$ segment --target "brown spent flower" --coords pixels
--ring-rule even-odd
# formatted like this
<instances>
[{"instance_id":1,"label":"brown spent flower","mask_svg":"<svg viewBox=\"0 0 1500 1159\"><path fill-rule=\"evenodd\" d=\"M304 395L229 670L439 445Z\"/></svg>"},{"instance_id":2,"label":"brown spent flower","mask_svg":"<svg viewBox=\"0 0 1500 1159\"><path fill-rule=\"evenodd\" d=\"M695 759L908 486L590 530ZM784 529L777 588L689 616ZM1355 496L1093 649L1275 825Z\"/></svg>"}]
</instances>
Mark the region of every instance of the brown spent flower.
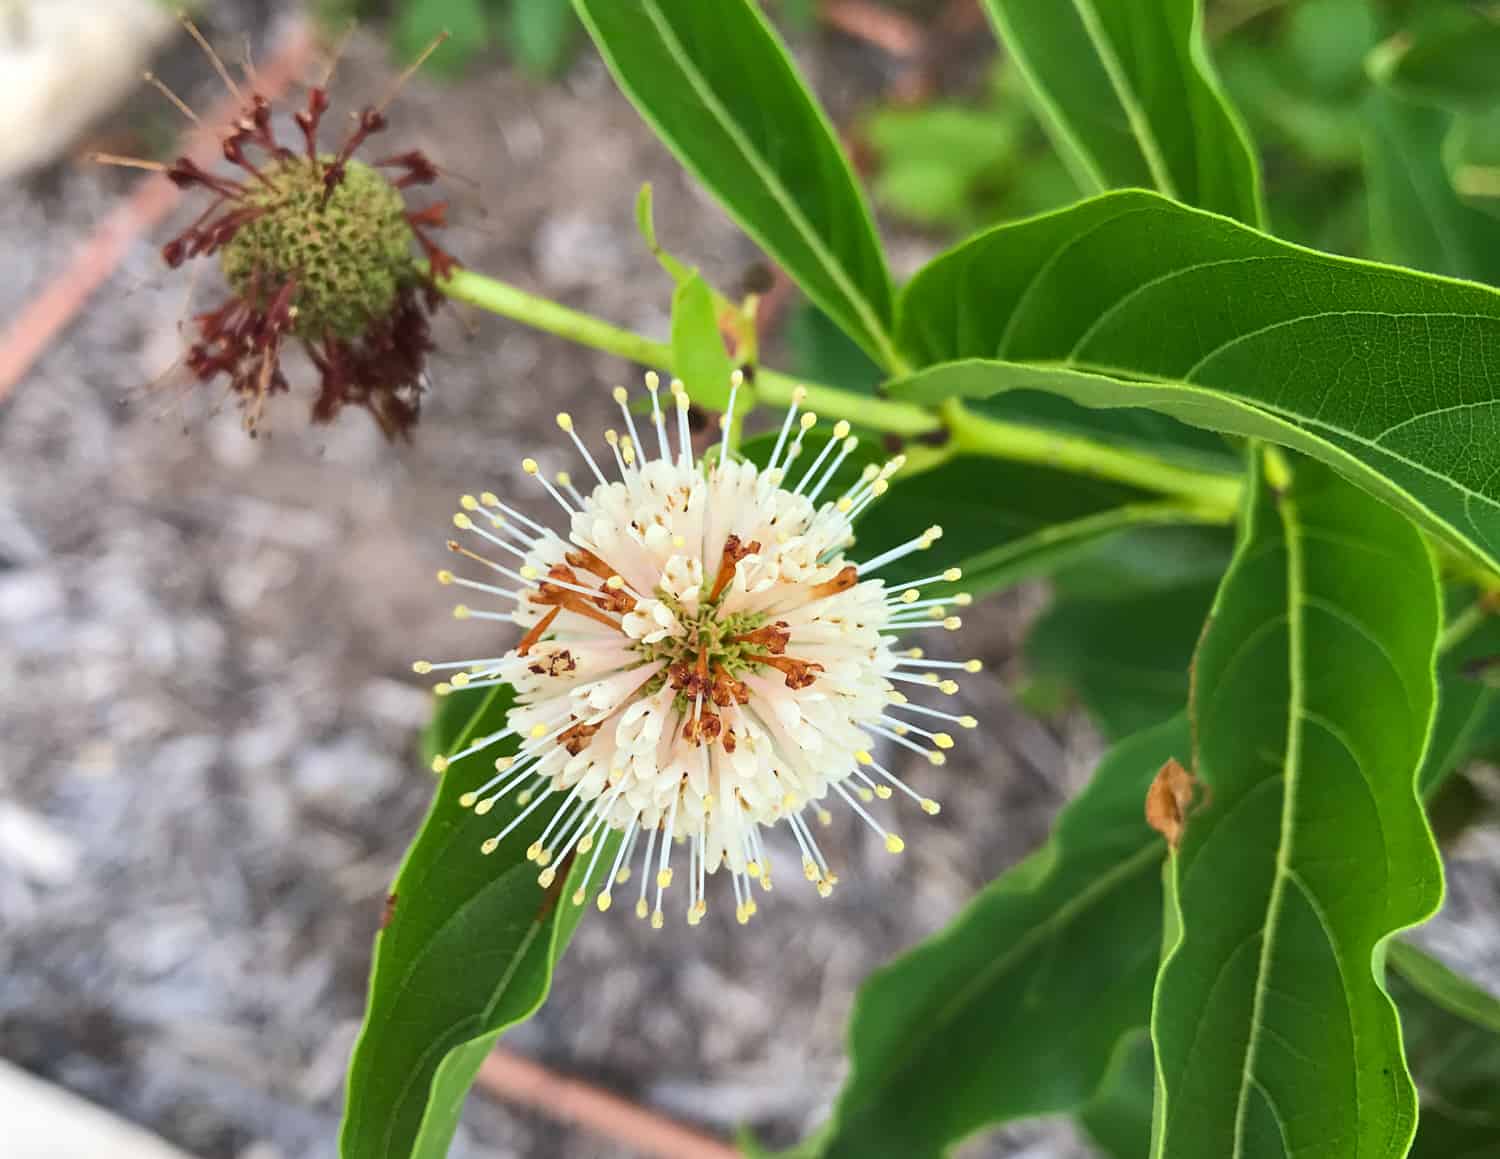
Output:
<instances>
[{"instance_id":1,"label":"brown spent flower","mask_svg":"<svg viewBox=\"0 0 1500 1159\"><path fill-rule=\"evenodd\" d=\"M446 38L435 39L380 103L364 107L336 152L320 151L317 136L330 104L327 89L333 70L307 91L306 106L292 115L302 138L296 150L277 139L271 102L254 90L254 75L247 68L243 90L193 25L184 23L206 51L243 111L222 139L222 156L234 171L214 173L183 155L163 170L178 188L203 191L209 201L202 214L161 249L166 264L175 269L193 258L217 256L231 294L221 305L191 318L195 333L184 362L200 383L226 375L253 438L268 397L289 391L280 358L288 342L300 342L321 377L311 421L327 424L349 405L366 408L389 440L408 436L419 419L427 354L433 349L429 319L442 299L434 281L449 275L457 263L431 236L446 224L446 201L413 207L407 191L436 182L441 172L422 152L413 150L363 161L355 155L388 125L385 109L399 88Z\"/></svg>"}]
</instances>

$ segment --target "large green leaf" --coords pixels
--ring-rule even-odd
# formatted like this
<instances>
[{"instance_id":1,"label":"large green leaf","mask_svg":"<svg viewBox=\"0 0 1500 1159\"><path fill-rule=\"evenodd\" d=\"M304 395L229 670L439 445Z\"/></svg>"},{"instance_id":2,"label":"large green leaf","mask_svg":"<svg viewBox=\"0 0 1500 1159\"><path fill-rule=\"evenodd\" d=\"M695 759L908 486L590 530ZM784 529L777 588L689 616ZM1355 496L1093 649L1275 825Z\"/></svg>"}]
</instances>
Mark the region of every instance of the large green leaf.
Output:
<instances>
[{"instance_id":1,"label":"large green leaf","mask_svg":"<svg viewBox=\"0 0 1500 1159\"><path fill-rule=\"evenodd\" d=\"M901 302L899 332L904 348L927 369L891 387L906 399L983 398L1012 389L1046 390L1094 407L1146 407L1210 429L1263 438L1304 450L1472 551L1493 569L1500 565L1500 293L1478 286L1309 251L1145 192L1124 192L1100 197L1063 211L985 232L933 262L908 286Z\"/></svg>"},{"instance_id":2,"label":"large green leaf","mask_svg":"<svg viewBox=\"0 0 1500 1159\"><path fill-rule=\"evenodd\" d=\"M1482 618L1477 627L1444 651L1438 670L1439 706L1418 783L1420 792L1429 799L1442 785L1445 779L1476 758L1492 755L1500 746L1500 686L1479 678L1470 669L1474 663L1491 662L1500 655L1500 619L1491 614Z\"/></svg>"},{"instance_id":3,"label":"large green leaf","mask_svg":"<svg viewBox=\"0 0 1500 1159\"><path fill-rule=\"evenodd\" d=\"M456 762L444 773L428 815L393 884L387 924L377 935L365 1020L351 1063L340 1145L344 1159L440 1159L447 1151L465 1095L482 1061L503 1029L528 1017L545 998L554 964L582 912L569 901L585 868L580 862L545 892L537 883L537 869L524 855L551 815L553 805L540 806L488 857L481 853L482 842L505 827L519 812L514 795L506 797L485 817L461 806L458 798L490 777L495 757L515 747L497 745ZM512 700L508 687L455 693L444 702L426 741L430 752L447 753L501 729Z\"/></svg>"},{"instance_id":4,"label":"large green leaf","mask_svg":"<svg viewBox=\"0 0 1500 1159\"><path fill-rule=\"evenodd\" d=\"M1099 1091L1091 1101L1077 1112L1076 1118L1098 1150L1110 1159L1146 1159L1150 1149L1153 1103L1154 1061L1149 1034L1144 1027L1123 1038Z\"/></svg>"},{"instance_id":5,"label":"large green leaf","mask_svg":"<svg viewBox=\"0 0 1500 1159\"><path fill-rule=\"evenodd\" d=\"M1008 48L1032 87L1044 122L1083 183L1096 190L1127 186L1153 186L1170 197L1256 224L1261 216L1259 177L1250 144L1215 80L1203 45L1199 0L987 0L987 7Z\"/></svg>"},{"instance_id":6,"label":"large green leaf","mask_svg":"<svg viewBox=\"0 0 1500 1159\"><path fill-rule=\"evenodd\" d=\"M1389 936L1430 916L1441 898L1441 868L1414 786L1434 707L1433 659L1442 618L1434 564L1416 528L1315 462L1276 460L1272 480L1251 494L1247 527L1195 659L1193 682L1195 768L1204 792L1167 874L1168 946L1156 987L1152 1020L1160 1078L1154 1155L1400 1159L1415 1127L1416 1099L1404 1065L1397 1017L1378 972L1377 955Z\"/></svg>"},{"instance_id":7,"label":"large green leaf","mask_svg":"<svg viewBox=\"0 0 1500 1159\"><path fill-rule=\"evenodd\" d=\"M1500 1153L1500 1000L1408 943L1397 941L1389 945L1390 989L1399 1006L1407 1057L1421 1095L1419 1125L1410 1159L1491 1159Z\"/></svg>"},{"instance_id":8,"label":"large green leaf","mask_svg":"<svg viewBox=\"0 0 1500 1159\"><path fill-rule=\"evenodd\" d=\"M1413 25L1372 52L1368 71L1379 81L1407 97L1452 108L1480 110L1500 103L1500 75L1495 66L1500 57L1500 10L1478 4L1441 4L1421 13Z\"/></svg>"},{"instance_id":9,"label":"large green leaf","mask_svg":"<svg viewBox=\"0 0 1500 1159\"><path fill-rule=\"evenodd\" d=\"M787 270L808 296L888 369L897 362L889 334L892 312L890 277L868 210L829 123L801 81L790 58L751 0L575 0L575 6L620 86L681 162L704 182L746 232Z\"/></svg>"},{"instance_id":10,"label":"large green leaf","mask_svg":"<svg viewBox=\"0 0 1500 1159\"><path fill-rule=\"evenodd\" d=\"M1500 218L1468 205L1458 196L1444 162L1442 145L1454 118L1444 110L1413 105L1379 89L1371 92L1364 108L1365 150L1374 255L1432 271L1500 285Z\"/></svg>"},{"instance_id":11,"label":"large green leaf","mask_svg":"<svg viewBox=\"0 0 1500 1159\"><path fill-rule=\"evenodd\" d=\"M1111 597L1061 597L1033 627L1024 646L1031 677L1065 687L1076 694L1105 738L1119 738L1161 721L1180 711L1187 701L1189 665L1218 584L1214 580L1199 580Z\"/></svg>"},{"instance_id":12,"label":"large green leaf","mask_svg":"<svg viewBox=\"0 0 1500 1159\"><path fill-rule=\"evenodd\" d=\"M703 406L720 411L727 409L734 366L720 335L713 291L699 275L693 274L677 285L672 300L671 339L673 365L694 401Z\"/></svg>"},{"instance_id":13,"label":"large green leaf","mask_svg":"<svg viewBox=\"0 0 1500 1159\"><path fill-rule=\"evenodd\" d=\"M817 1153L852 1159L924 1159L989 1122L1079 1108L1094 1096L1122 1036L1145 1019L1159 948L1162 841L1145 823L1142 802L1153 777L1165 760L1186 757L1190 739L1183 716L1120 744L1104 759L1090 784L1062 813L1046 846L991 883L945 931L871 976L858 993L850 1030L851 1073Z\"/></svg>"}]
</instances>

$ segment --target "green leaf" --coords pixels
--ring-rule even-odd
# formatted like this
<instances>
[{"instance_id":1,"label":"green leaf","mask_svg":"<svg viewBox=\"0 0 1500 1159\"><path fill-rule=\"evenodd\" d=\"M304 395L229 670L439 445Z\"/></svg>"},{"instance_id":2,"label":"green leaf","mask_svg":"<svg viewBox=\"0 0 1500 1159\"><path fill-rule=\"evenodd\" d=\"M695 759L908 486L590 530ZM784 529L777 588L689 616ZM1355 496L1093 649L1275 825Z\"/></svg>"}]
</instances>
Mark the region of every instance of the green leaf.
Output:
<instances>
[{"instance_id":1,"label":"green leaf","mask_svg":"<svg viewBox=\"0 0 1500 1159\"><path fill-rule=\"evenodd\" d=\"M1122 743L1105 758L1089 785L1061 814L1048 844L988 885L945 931L870 976L857 996L850 1029L851 1070L820 1153L837 1159L931 1156L987 1123L1079 1108L1095 1095L1123 1034L1144 1022L1159 948L1162 842L1144 821L1143 800L1162 763L1186 756L1190 737L1182 717Z\"/></svg>"},{"instance_id":2,"label":"green leaf","mask_svg":"<svg viewBox=\"0 0 1500 1159\"><path fill-rule=\"evenodd\" d=\"M1389 935L1430 917L1441 899L1441 867L1414 787L1435 706L1432 664L1442 617L1433 559L1415 527L1317 463L1298 459L1290 469L1278 455L1249 497L1248 524L1195 659L1193 681L1195 767L1203 792L1167 874L1168 948L1155 990L1152 1024L1160 1082L1153 1154L1161 1156L1349 1156L1400 1159L1415 1127L1416 1099L1405 1069L1396 1015L1374 962Z\"/></svg>"},{"instance_id":3,"label":"green leaf","mask_svg":"<svg viewBox=\"0 0 1500 1159\"><path fill-rule=\"evenodd\" d=\"M1422 1096L1416 1141L1410 1153L1411 1159L1491 1159L1500 1152L1500 1000L1408 943L1397 940L1389 945L1390 989L1399 1006L1407 1057Z\"/></svg>"},{"instance_id":4,"label":"green leaf","mask_svg":"<svg viewBox=\"0 0 1500 1159\"><path fill-rule=\"evenodd\" d=\"M1122 1039L1099 1091L1091 1101L1078 1111L1076 1117L1098 1149L1109 1159L1146 1159L1150 1148L1153 1105L1154 1062L1149 1033L1143 1028Z\"/></svg>"},{"instance_id":5,"label":"green leaf","mask_svg":"<svg viewBox=\"0 0 1500 1159\"><path fill-rule=\"evenodd\" d=\"M392 45L399 59L411 62L440 35L447 33L448 39L426 64L426 70L436 75L450 77L459 75L488 42L488 20L481 0L404 0L397 13L392 32Z\"/></svg>"},{"instance_id":6,"label":"green leaf","mask_svg":"<svg viewBox=\"0 0 1500 1159\"><path fill-rule=\"evenodd\" d=\"M1379 82L1409 98L1450 108L1480 111L1500 103L1500 79L1495 66L1500 57L1500 13L1477 5L1440 5L1422 13L1412 27L1391 38L1372 53L1368 63L1369 73Z\"/></svg>"},{"instance_id":7,"label":"green leaf","mask_svg":"<svg viewBox=\"0 0 1500 1159\"><path fill-rule=\"evenodd\" d=\"M890 387L895 396L919 401L988 396L1010 389L1046 390L1091 407L1146 407L1210 429L1266 439L1306 451L1466 548L1493 570L1500 566L1500 294L1483 287L1309 251L1148 193L1126 192L1101 196L1067 210L988 231L932 262L907 287L900 308L899 335L918 364L942 363Z\"/></svg>"},{"instance_id":8,"label":"green leaf","mask_svg":"<svg viewBox=\"0 0 1500 1159\"><path fill-rule=\"evenodd\" d=\"M1439 705L1423 766L1418 779L1419 792L1430 800L1446 779L1475 758L1490 756L1500 747L1500 687L1480 679L1469 670L1470 665L1500 657L1500 619L1488 614L1477 629L1443 653L1438 671Z\"/></svg>"},{"instance_id":9,"label":"green leaf","mask_svg":"<svg viewBox=\"0 0 1500 1159\"><path fill-rule=\"evenodd\" d=\"M569 0L515 0L510 9L509 29L511 46L518 60L528 71L540 76L550 76L561 68L567 60L576 25Z\"/></svg>"},{"instance_id":10,"label":"green leaf","mask_svg":"<svg viewBox=\"0 0 1500 1159\"><path fill-rule=\"evenodd\" d=\"M525 849L539 834L555 807L541 806L488 857L479 846L519 815L514 796L505 797L486 817L460 806L459 796L490 778L495 757L515 747L499 744L453 763L443 775L431 808L392 886L388 923L377 935L364 1024L351 1061L340 1145L344 1159L441 1159L454 1132L463 1100L481 1062L503 1030L531 1015L546 995L552 970L582 911L568 901L586 867L578 863L548 892L537 884L537 867L525 859ZM444 701L425 742L429 753L450 753L501 728L513 698L508 687L454 693Z\"/></svg>"},{"instance_id":11,"label":"green leaf","mask_svg":"<svg viewBox=\"0 0 1500 1159\"><path fill-rule=\"evenodd\" d=\"M1200 580L1110 598L1061 598L1035 623L1024 644L1028 670L1033 677L1064 684L1077 695L1106 739L1124 736L1159 722L1180 711L1188 696L1188 672L1194 650L1218 585L1214 580Z\"/></svg>"},{"instance_id":12,"label":"green leaf","mask_svg":"<svg viewBox=\"0 0 1500 1159\"><path fill-rule=\"evenodd\" d=\"M671 342L674 368L695 402L710 409L722 411L728 407L731 376L735 369L719 331L717 313L713 292L701 277L695 274L677 286L672 299Z\"/></svg>"},{"instance_id":13,"label":"green leaf","mask_svg":"<svg viewBox=\"0 0 1500 1159\"><path fill-rule=\"evenodd\" d=\"M879 367L825 314L811 303L802 302L791 311L787 321L785 337L791 355L793 376L872 395L884 377Z\"/></svg>"},{"instance_id":14,"label":"green leaf","mask_svg":"<svg viewBox=\"0 0 1500 1159\"><path fill-rule=\"evenodd\" d=\"M653 186L647 182L642 184L636 200L636 219L638 231L646 245L675 283L679 284L695 276L695 272L659 245L655 229L653 205Z\"/></svg>"},{"instance_id":15,"label":"green leaf","mask_svg":"<svg viewBox=\"0 0 1500 1159\"><path fill-rule=\"evenodd\" d=\"M1376 89L1371 92L1364 111L1366 168L1369 185L1371 225L1375 256L1441 273L1500 285L1500 219L1465 203L1455 190L1443 159L1443 142L1452 126L1453 116L1441 110L1414 105Z\"/></svg>"},{"instance_id":16,"label":"green leaf","mask_svg":"<svg viewBox=\"0 0 1500 1159\"><path fill-rule=\"evenodd\" d=\"M1043 121L1087 188L1151 186L1176 199L1255 224L1261 219L1259 176L1249 142L1214 78L1203 43L1198 0L1070 0L986 0L986 6L1006 45L1032 87Z\"/></svg>"},{"instance_id":17,"label":"green leaf","mask_svg":"<svg viewBox=\"0 0 1500 1159\"><path fill-rule=\"evenodd\" d=\"M753 3L746 0L575 0L575 6L621 88L681 162L704 182L746 232L793 277L806 293L886 368L898 363L890 336L892 297L889 273L866 206L828 120L807 91L787 53Z\"/></svg>"}]
</instances>

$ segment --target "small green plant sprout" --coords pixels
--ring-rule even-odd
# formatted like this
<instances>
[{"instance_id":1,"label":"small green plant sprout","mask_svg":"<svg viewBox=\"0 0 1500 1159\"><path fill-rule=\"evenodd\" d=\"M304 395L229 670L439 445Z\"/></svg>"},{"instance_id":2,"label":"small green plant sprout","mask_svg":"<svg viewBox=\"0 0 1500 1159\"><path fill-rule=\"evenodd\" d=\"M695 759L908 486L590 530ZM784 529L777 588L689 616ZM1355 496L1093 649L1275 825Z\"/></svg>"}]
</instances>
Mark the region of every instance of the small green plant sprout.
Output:
<instances>
[{"instance_id":1,"label":"small green plant sprout","mask_svg":"<svg viewBox=\"0 0 1500 1159\"><path fill-rule=\"evenodd\" d=\"M419 418L431 340L429 316L442 300L434 281L452 272L457 261L434 240L433 231L445 226L447 205L442 200L413 206L408 191L436 183L441 171L419 150L385 154L370 162L355 156L388 126L387 108L407 79L444 40L440 35L381 100L360 110L344 140L331 152L319 146L336 58L293 117L301 138L294 149L276 135L273 104L256 89L252 70L237 82L195 26L184 18L184 25L209 56L241 112L222 135L221 149L230 171L216 172L183 155L161 169L178 188L202 193L208 202L199 216L161 249L166 264L174 269L195 258L216 258L230 294L218 307L192 316L193 338L184 359L186 369L202 384L224 376L244 415L246 429L255 436L268 398L290 389L281 361L287 343L299 343L320 375L319 390L310 410L313 423L329 423L348 405L366 409L388 439L407 438ZM188 116L187 105L155 78L149 78ZM98 154L100 160L149 165Z\"/></svg>"}]
</instances>

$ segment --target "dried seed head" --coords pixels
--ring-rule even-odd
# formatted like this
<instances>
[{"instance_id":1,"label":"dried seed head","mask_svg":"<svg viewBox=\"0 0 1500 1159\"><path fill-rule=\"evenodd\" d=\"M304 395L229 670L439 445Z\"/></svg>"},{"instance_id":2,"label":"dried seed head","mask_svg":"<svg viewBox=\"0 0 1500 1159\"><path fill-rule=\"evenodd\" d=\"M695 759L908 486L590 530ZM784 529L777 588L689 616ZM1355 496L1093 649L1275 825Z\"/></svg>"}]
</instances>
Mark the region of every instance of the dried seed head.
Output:
<instances>
[{"instance_id":1,"label":"dried seed head","mask_svg":"<svg viewBox=\"0 0 1500 1159\"><path fill-rule=\"evenodd\" d=\"M350 404L368 409L389 439L409 435L419 416L427 355L432 349L428 317L441 301L434 279L446 277L457 263L429 235L445 224L446 202L411 207L407 190L436 181L440 171L421 152L411 151L366 162L354 158L369 138L387 129L386 103L364 108L336 153L320 152L317 136L331 102L322 84L309 89L305 107L294 114L302 148L294 150L276 137L270 101L255 90L252 74L237 86L216 56L212 58L242 110L220 143L231 172L215 173L184 156L165 168L166 176L183 190L203 192L208 203L199 218L163 247L163 258L173 269L194 257L217 256L231 292L226 302L193 318L196 335L184 360L188 370L204 383L225 375L253 435L267 397L290 389L280 364L285 342L302 344L322 379L310 416L315 423L329 422Z\"/></svg>"}]
</instances>

